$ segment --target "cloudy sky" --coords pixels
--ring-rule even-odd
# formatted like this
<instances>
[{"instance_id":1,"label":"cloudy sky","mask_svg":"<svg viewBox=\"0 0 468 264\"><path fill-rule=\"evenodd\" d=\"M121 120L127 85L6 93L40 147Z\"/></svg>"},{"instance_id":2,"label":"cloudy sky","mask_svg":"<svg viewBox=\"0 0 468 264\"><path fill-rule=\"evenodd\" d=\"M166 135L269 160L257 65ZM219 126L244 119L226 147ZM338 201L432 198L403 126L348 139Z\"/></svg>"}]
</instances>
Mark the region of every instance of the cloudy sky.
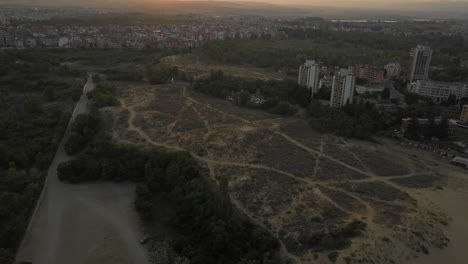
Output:
<instances>
[{"instance_id":1,"label":"cloudy sky","mask_svg":"<svg viewBox=\"0 0 468 264\"><path fill-rule=\"evenodd\" d=\"M410 6L414 8L434 8L445 7L460 8L460 6L453 3L468 3L468 0L213 0L216 1L221 1L234 2L238 1L261 2L294 6L319 6L342 7L373 8L391 8L396 9L403 8L406 6ZM139 3L143 2L148 3L163 1L163 2L180 1L191 1L189 0L0 0L0 3L19 3L24 2L56 4L69 4L78 5L81 3L107 3L111 2L122 3ZM429 5L426 3L439 3L436 5ZM214 1L212 0L192 0L195 1Z\"/></svg>"}]
</instances>

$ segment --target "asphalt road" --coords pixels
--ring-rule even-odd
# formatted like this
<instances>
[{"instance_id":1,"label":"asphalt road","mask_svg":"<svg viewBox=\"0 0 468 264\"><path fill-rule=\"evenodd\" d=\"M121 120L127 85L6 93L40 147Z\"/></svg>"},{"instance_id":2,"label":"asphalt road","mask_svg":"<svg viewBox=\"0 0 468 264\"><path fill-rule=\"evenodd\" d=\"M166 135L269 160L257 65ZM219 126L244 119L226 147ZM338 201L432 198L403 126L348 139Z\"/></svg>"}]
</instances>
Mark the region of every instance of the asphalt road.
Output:
<instances>
[{"instance_id":1,"label":"asphalt road","mask_svg":"<svg viewBox=\"0 0 468 264\"><path fill-rule=\"evenodd\" d=\"M88 100L86 93L94 88L93 80L89 78L83 89L83 94L77 103L66 131L51 165L49 169L44 188L39 199L16 258L17 262L28 261L34 264L55 264L130 263L141 264L148 263L146 251L138 242L142 235L139 229L138 219L133 209L134 193L135 186L131 184L93 184L71 185L60 182L57 176L57 168L60 163L71 159L64 150L64 146L71 133L71 126L77 115L88 112Z\"/></svg>"},{"instance_id":2,"label":"asphalt road","mask_svg":"<svg viewBox=\"0 0 468 264\"><path fill-rule=\"evenodd\" d=\"M390 98L395 99L399 99L397 100L403 101L404 99L404 95L403 95L398 91L394 88L393 83L391 79L386 79L384 82L384 86L390 90Z\"/></svg>"}]
</instances>

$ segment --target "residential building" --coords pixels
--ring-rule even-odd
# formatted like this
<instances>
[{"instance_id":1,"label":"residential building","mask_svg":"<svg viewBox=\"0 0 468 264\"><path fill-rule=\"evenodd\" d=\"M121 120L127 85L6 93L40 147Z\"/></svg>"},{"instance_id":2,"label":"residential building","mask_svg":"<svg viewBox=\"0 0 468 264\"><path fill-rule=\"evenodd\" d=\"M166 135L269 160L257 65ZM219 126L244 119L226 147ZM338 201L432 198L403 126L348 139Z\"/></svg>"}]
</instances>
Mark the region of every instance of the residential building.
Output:
<instances>
[{"instance_id":1,"label":"residential building","mask_svg":"<svg viewBox=\"0 0 468 264\"><path fill-rule=\"evenodd\" d=\"M468 105L464 105L460 116L460 122L468 124Z\"/></svg>"},{"instance_id":2,"label":"residential building","mask_svg":"<svg viewBox=\"0 0 468 264\"><path fill-rule=\"evenodd\" d=\"M367 65L354 65L352 68L354 76L358 78L367 79L365 80L374 81L383 81L384 79L384 69L373 66Z\"/></svg>"},{"instance_id":3,"label":"residential building","mask_svg":"<svg viewBox=\"0 0 468 264\"><path fill-rule=\"evenodd\" d=\"M320 67L319 66L315 61L311 60L307 60L304 64L300 66L299 71L298 84L301 85L306 86L310 93L311 98L312 98L319 88L319 71Z\"/></svg>"},{"instance_id":4,"label":"residential building","mask_svg":"<svg viewBox=\"0 0 468 264\"><path fill-rule=\"evenodd\" d=\"M464 97L468 97L468 83L441 82L432 81L428 81L418 80L412 91L422 96L429 97L438 103L445 101L449 98L450 95L455 95L457 100L458 100Z\"/></svg>"},{"instance_id":5,"label":"residential building","mask_svg":"<svg viewBox=\"0 0 468 264\"><path fill-rule=\"evenodd\" d=\"M394 63L392 62L385 65L384 68L386 72L387 77L399 77L401 73L401 67L399 63Z\"/></svg>"},{"instance_id":6,"label":"residential building","mask_svg":"<svg viewBox=\"0 0 468 264\"><path fill-rule=\"evenodd\" d=\"M64 48L62 47L68 47L70 42L68 38L66 37L62 37L58 39L58 47Z\"/></svg>"},{"instance_id":7,"label":"residential building","mask_svg":"<svg viewBox=\"0 0 468 264\"><path fill-rule=\"evenodd\" d=\"M400 128L402 133L406 133L411 122L412 122L413 118L403 118L401 121L401 128ZM455 121L450 119L449 121L448 119L448 134L453 134L455 130L456 130L458 125ZM430 120L428 119L420 118L415 119L417 120L419 126L426 126L429 124ZM442 119L441 118L437 118L435 119L434 120L434 124L438 125L441 123Z\"/></svg>"},{"instance_id":8,"label":"residential building","mask_svg":"<svg viewBox=\"0 0 468 264\"><path fill-rule=\"evenodd\" d=\"M333 81L331 99L330 103L330 107L339 108L348 103L352 105L353 101L355 88L355 78L350 70L343 69L338 72L336 72Z\"/></svg>"},{"instance_id":9,"label":"residential building","mask_svg":"<svg viewBox=\"0 0 468 264\"><path fill-rule=\"evenodd\" d=\"M2 14L0 14L0 26L8 24L7 23L5 16Z\"/></svg>"},{"instance_id":10,"label":"residential building","mask_svg":"<svg viewBox=\"0 0 468 264\"><path fill-rule=\"evenodd\" d=\"M419 80L427 80L433 51L428 47L419 45L415 48L411 49L410 56L410 62L408 70L408 78L409 82L413 82Z\"/></svg>"}]
</instances>

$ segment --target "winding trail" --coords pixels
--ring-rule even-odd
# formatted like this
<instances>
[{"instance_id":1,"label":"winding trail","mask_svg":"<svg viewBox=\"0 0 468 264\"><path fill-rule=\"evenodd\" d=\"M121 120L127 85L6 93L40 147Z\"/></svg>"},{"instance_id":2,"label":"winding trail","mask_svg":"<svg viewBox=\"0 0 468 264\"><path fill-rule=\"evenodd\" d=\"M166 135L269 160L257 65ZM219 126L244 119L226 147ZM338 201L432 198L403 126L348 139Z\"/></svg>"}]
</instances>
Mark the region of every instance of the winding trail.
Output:
<instances>
[{"instance_id":1,"label":"winding trail","mask_svg":"<svg viewBox=\"0 0 468 264\"><path fill-rule=\"evenodd\" d=\"M301 177L289 172L268 165L214 159L210 149L204 148L207 153L202 156L184 147L178 143L168 143L154 139L141 128L133 124L138 112L134 111L137 105L130 103L124 98L120 99L121 107L128 112L127 129L134 132L143 140L153 146L162 147L171 151L184 151L189 153L197 160L207 166L210 177L216 180L216 166L236 167L269 171L280 174L293 180L302 186L307 187L320 199L327 202L348 215L350 219L359 219L366 218L371 224L379 213L367 198L363 198L357 194L344 189L335 184L344 182L340 180L332 180L328 181L318 180L314 178L320 168L321 158L367 177L362 179L347 179L346 183L368 183L377 182L385 184L407 194L407 189L391 181L395 178L403 178L418 175L412 163L407 163L412 166L409 174L382 177L378 175L368 166L363 162L359 156L346 146L339 146L340 150L350 155L357 163L356 167L327 154L324 147L334 137L326 136L321 137L318 149L313 148L293 138L281 130L279 123L284 118L275 118L255 120L249 120L238 115L226 112L208 103L203 103L192 97L188 91L186 84L177 84L170 88L181 89L182 101L181 109L175 114L164 114L174 119L162 134L174 134L172 130L182 117L184 109L192 109L196 114L193 118L202 123L204 126L186 130L188 132L195 132L203 135L202 142L208 142L211 136L220 128L235 128L241 125L250 125L255 128L265 129L272 136L278 136L290 144L303 150L315 158L314 174L307 177ZM283 255L300 263L300 258L288 251L287 247L278 234L280 228L273 230L260 221L256 220L255 214L246 209L236 198L231 196L232 202L250 219L267 230L277 238L281 245L281 251ZM322 187L343 193L354 199L356 203L363 206L349 207L341 205L338 200L333 200L334 197L321 190ZM220 115L225 122L229 118L236 122L228 124L210 124L206 110ZM287 210L276 215L274 219L286 218ZM372 198L381 203L386 203L386 201ZM265 137L259 141L267 141L269 137ZM156 112L151 110L143 110L148 113Z\"/></svg>"}]
</instances>

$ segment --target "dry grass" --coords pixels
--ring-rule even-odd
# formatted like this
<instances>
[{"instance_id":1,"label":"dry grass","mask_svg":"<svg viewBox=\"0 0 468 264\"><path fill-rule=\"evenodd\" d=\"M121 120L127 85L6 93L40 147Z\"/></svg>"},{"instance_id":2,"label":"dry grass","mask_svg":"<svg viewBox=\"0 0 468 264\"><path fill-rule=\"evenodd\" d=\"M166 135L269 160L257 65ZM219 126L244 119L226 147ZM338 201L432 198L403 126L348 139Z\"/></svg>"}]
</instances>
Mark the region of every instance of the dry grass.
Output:
<instances>
[{"instance_id":1,"label":"dry grass","mask_svg":"<svg viewBox=\"0 0 468 264\"><path fill-rule=\"evenodd\" d=\"M408 230L424 212L418 198L413 193L415 188L427 188L444 183L442 175L425 174L428 170L403 152L396 152L384 146L364 142L347 140L329 135L322 135L311 129L305 121L297 119L286 119L266 113L238 107L226 101L207 97L194 92L184 85L172 85L152 86L138 85L122 87L121 106L108 110L108 128L115 141L133 143L148 147L159 146L190 152L207 170L214 179L226 178L229 182L229 191L233 202L254 221L271 231L283 243L285 254L301 263L312 263L315 249L300 242L300 236L314 231L329 232L337 229L355 219L364 220L369 226L366 236L356 240L357 244L370 243L375 237L375 233L384 230L393 236L398 245L416 239L422 245L433 245L442 238L443 232L431 234L430 230L437 229L440 223L428 221L418 221L422 232L429 235L416 236L412 233L392 229L396 225ZM389 258L397 263L410 254L420 254L413 247L406 245L400 255ZM339 254L343 256L354 251L354 246Z\"/></svg>"}]
</instances>

